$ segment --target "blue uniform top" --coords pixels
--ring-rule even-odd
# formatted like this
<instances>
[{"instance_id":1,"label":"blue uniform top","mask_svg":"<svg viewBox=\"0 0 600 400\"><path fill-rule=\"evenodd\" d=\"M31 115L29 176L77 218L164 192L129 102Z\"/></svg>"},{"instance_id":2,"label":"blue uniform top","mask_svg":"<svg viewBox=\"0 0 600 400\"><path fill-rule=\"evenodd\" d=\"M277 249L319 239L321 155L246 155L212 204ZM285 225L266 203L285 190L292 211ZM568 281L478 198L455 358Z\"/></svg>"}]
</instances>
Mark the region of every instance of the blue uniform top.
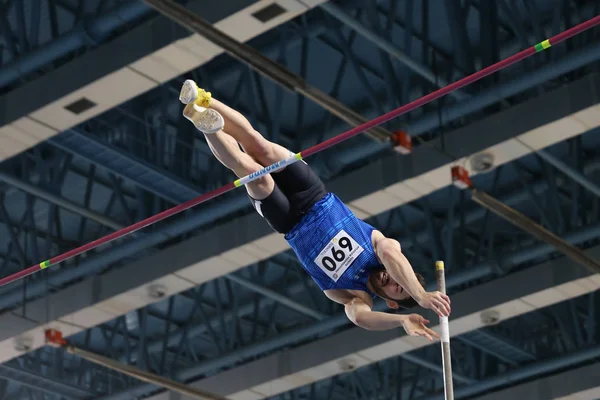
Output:
<instances>
[{"instance_id":1,"label":"blue uniform top","mask_svg":"<svg viewBox=\"0 0 600 400\"><path fill-rule=\"evenodd\" d=\"M374 227L357 218L339 198L332 193L328 193L325 197L315 204L312 208L302 219L285 237L308 273L322 290L340 289L359 290L365 291L375 298L375 295L368 289L367 284L372 268L382 267L375 254L371 237Z\"/></svg>"}]
</instances>

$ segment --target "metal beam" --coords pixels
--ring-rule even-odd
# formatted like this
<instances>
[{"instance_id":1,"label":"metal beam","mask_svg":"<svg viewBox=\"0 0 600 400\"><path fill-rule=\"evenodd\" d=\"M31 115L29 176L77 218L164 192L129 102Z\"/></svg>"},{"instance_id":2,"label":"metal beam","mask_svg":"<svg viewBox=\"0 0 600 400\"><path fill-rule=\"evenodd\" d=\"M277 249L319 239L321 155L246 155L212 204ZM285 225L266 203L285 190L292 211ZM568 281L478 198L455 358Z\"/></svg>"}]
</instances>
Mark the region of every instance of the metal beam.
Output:
<instances>
[{"instance_id":1,"label":"metal beam","mask_svg":"<svg viewBox=\"0 0 600 400\"><path fill-rule=\"evenodd\" d=\"M143 0L162 14L193 32L202 36L216 45L222 48L229 54L254 70L287 90L300 94L311 100L352 126L357 126L368 121L365 117L357 113L339 101L313 86L309 85L301 76L295 74L283 66L273 61L248 45L237 41L230 36L219 30L196 14L175 2L160 0ZM375 127L365 133L378 142L388 142L392 133L381 127Z\"/></svg>"},{"instance_id":2,"label":"metal beam","mask_svg":"<svg viewBox=\"0 0 600 400\"><path fill-rule=\"evenodd\" d=\"M140 1L129 1L122 4L117 8L100 17L84 28L74 29L69 33L41 47L14 60L0 69L0 88L4 87L21 78L62 57L89 44L90 40L98 41L102 40L124 25L150 13L152 9Z\"/></svg>"},{"instance_id":3,"label":"metal beam","mask_svg":"<svg viewBox=\"0 0 600 400\"><path fill-rule=\"evenodd\" d=\"M123 364L104 356L97 354L69 345L63 346L68 353L76 355L86 360L105 367L144 382L148 382L176 392L180 394L200 400L227 400L226 398L195 388L167 378L127 364Z\"/></svg>"},{"instance_id":4,"label":"metal beam","mask_svg":"<svg viewBox=\"0 0 600 400\"><path fill-rule=\"evenodd\" d=\"M54 378L51 378L7 364L0 365L0 378L7 379L33 389L50 394L54 394L70 398L78 399L91 397L94 393L91 391L62 382Z\"/></svg>"},{"instance_id":5,"label":"metal beam","mask_svg":"<svg viewBox=\"0 0 600 400\"><path fill-rule=\"evenodd\" d=\"M49 139L48 142L60 149L73 155L89 161L117 175L127 179L141 188L150 192L175 204L180 204L201 195L201 192L188 183L170 174L166 171L161 171L149 164L114 147L98 138L84 134L75 129L68 131Z\"/></svg>"},{"instance_id":6,"label":"metal beam","mask_svg":"<svg viewBox=\"0 0 600 400\"><path fill-rule=\"evenodd\" d=\"M552 155L548 152L544 150L539 150L535 152L543 159L565 174L567 176L579 184L598 197L600 197L600 187L591 181L578 171L573 168L569 166L565 163Z\"/></svg>"},{"instance_id":7,"label":"metal beam","mask_svg":"<svg viewBox=\"0 0 600 400\"><path fill-rule=\"evenodd\" d=\"M402 63L412 71L425 79L434 85L441 88L449 84L443 77L437 76L426 66L420 63L407 55L400 49L390 41L382 37L368 28L348 14L342 8L329 1L324 3L320 6L325 12L356 32L361 36ZM465 99L468 96L458 90L450 95L459 100Z\"/></svg>"},{"instance_id":8,"label":"metal beam","mask_svg":"<svg viewBox=\"0 0 600 400\"><path fill-rule=\"evenodd\" d=\"M585 267L589 268L591 272L600 273L600 262L594 258L589 256L582 250L564 240L551 232L525 215L499 201L487 193L478 189L472 189L471 192L474 201L494 213L508 222L516 226L540 240L549 244L576 262Z\"/></svg>"},{"instance_id":9,"label":"metal beam","mask_svg":"<svg viewBox=\"0 0 600 400\"><path fill-rule=\"evenodd\" d=\"M470 397L500 387L528 379L537 375L541 375L546 374L566 368L581 364L600 357L600 346L597 346L551 359L531 364L513 371L489 378L476 384L456 389L455 392L455 398L461 398ZM443 400L445 396L441 395L421 397L416 400ZM596 370L596 384L598 374Z\"/></svg>"},{"instance_id":10,"label":"metal beam","mask_svg":"<svg viewBox=\"0 0 600 400\"><path fill-rule=\"evenodd\" d=\"M559 60L545 64L532 73L528 73L485 90L473 97L430 113L412 122L408 123L405 129L411 136L417 136L434 129L445 126L451 122L499 102L507 98L523 92L594 62L600 60L600 42L567 54ZM377 143L366 143L358 150L342 152L336 155L336 163L343 166L351 164L363 158L372 156L386 147ZM589 75L588 84L600 89L600 81L597 74ZM561 101L555 92L545 93L541 101L548 101L551 96L554 102ZM600 98L597 94L591 94L597 103Z\"/></svg>"},{"instance_id":11,"label":"metal beam","mask_svg":"<svg viewBox=\"0 0 600 400\"><path fill-rule=\"evenodd\" d=\"M115 288L114 282L118 282L121 283L125 277L130 275L136 272L130 271L124 271L123 274L119 274L119 276L115 276L114 274L110 274L106 277L107 281L105 282L113 282L111 289L118 293L122 291L124 287L119 287ZM531 257L536 257L539 255L539 251L532 251L529 249L523 249L523 255L515 255L514 255L513 259L522 257L528 254L532 254ZM251 350L249 348L245 348L243 351L246 356L250 357L251 352L257 351L258 355L267 350L263 347L264 348L258 348ZM222 363L230 363L235 362L237 356L230 354L225 359L221 359L217 362ZM61 303L60 299L53 298L48 301L52 304L59 304ZM210 365L204 364L202 368L218 368L211 362L209 362ZM139 265L144 267L147 271L148 261L142 260ZM174 254L182 254L187 252L179 249L173 249ZM98 294L103 292L102 286L97 285L95 287ZM75 295L71 294L63 293L67 298L71 298ZM211 246L205 239L200 240L206 245ZM159 263L157 264L162 264L164 261L156 259L153 261ZM80 293L87 291L79 289L78 292ZM319 329L312 332L319 332L322 330ZM285 345L280 342L277 346ZM166 259L173 259L165 255ZM342 317L343 321L347 324L347 321ZM149 279L153 279L153 277L149 277ZM82 298L79 295L78 298ZM35 307L35 304L31 305ZM53 313L56 310L52 310ZM338 317L333 317L336 319ZM206 370L210 371L211 369Z\"/></svg>"},{"instance_id":12,"label":"metal beam","mask_svg":"<svg viewBox=\"0 0 600 400\"><path fill-rule=\"evenodd\" d=\"M511 254L506 259L506 263L501 259L502 264L509 268L514 264L525 262L530 259L544 255L552 250L550 246L540 245L525 247L521 252ZM449 281L451 286L459 285L470 280L483 278L492 272L492 266L487 264L481 264L465 275L451 275ZM259 286L242 279L246 285L251 284L250 290L256 288L259 293L278 301L294 309L299 306L304 307L284 296L264 288L257 288ZM582 243L597 235L597 228L580 231L567 237L575 243ZM200 323L187 327L187 338L191 339L200 335L207 330L205 324ZM182 331L178 330L170 334L167 340L168 346L175 346L182 339ZM476 208L473 212L469 212L465 217L466 223L472 223L483 216L482 209ZM509 194L504 200L512 204L525 200L525 192ZM163 349L163 340L159 339L150 342L147 351L151 354ZM238 310L238 315L246 315L252 311L252 306L244 306ZM405 248L410 248L412 244L407 240L401 240ZM27 307L31 314L36 307L36 302ZM299 311L312 316L314 311L303 309ZM544 190L541 184L533 184L535 190ZM343 315L339 320L339 324L348 324ZM532 359L522 352L521 357L527 360ZM299 287L295 286L289 289L293 294ZM174 249L174 253L184 253L187 251ZM137 358L134 351L130 356L133 361ZM123 277L116 277L112 280L123 281ZM60 304L61 300L55 299L52 304ZM136 276L138 271L131 271L131 275ZM146 268L148 264L145 262L140 263ZM416 239L419 240L421 234L416 234ZM225 315L224 318L229 319L232 315ZM64 293L68 298L76 295L71 295ZM595 169L600 168L600 165L595 164ZM424 230L422 234L426 235L428 231ZM232 274L225 277L231 278ZM448 229L454 229L451 225ZM319 312L316 316L322 316Z\"/></svg>"},{"instance_id":13,"label":"metal beam","mask_svg":"<svg viewBox=\"0 0 600 400\"><path fill-rule=\"evenodd\" d=\"M467 75L475 72L475 61L472 47L470 43L466 16L468 11L462 5L461 0L446 0L444 4L446 12L447 20L450 30L452 40L454 60L458 66L460 71L464 71ZM497 26L487 26L485 30L495 30Z\"/></svg>"},{"instance_id":14,"label":"metal beam","mask_svg":"<svg viewBox=\"0 0 600 400\"><path fill-rule=\"evenodd\" d=\"M175 25L166 18L158 17L149 20L130 29L126 35L121 35L100 46L90 49L67 63L49 72L38 77L34 81L24 83L0 97L0 125L4 125L17 120L93 82L169 45L178 40L189 36L187 31ZM254 0L228 0L207 8L203 3L198 1L188 2L189 9L202 13L203 17L213 24L220 21L254 3ZM128 0L124 5L140 7L151 10L143 1L135 0ZM30 93L40 87L45 87L44 91L39 92L37 96L32 97ZM85 34L85 30L81 28L80 33ZM118 53L120 57L111 57Z\"/></svg>"},{"instance_id":15,"label":"metal beam","mask_svg":"<svg viewBox=\"0 0 600 400\"><path fill-rule=\"evenodd\" d=\"M550 122L595 103L595 80L589 77L551 93L544 98L538 98L482 121L448 134L448 150L459 157L468 156L510 139L533 128ZM222 200L216 208L205 209L188 214L185 218L179 219L155 232L148 233L138 240L121 244L98 255L83 260L77 268L56 271L48 276L49 283L55 286L83 277L91 277L111 263L163 242L168 239L230 214L248 205L246 196L241 194ZM391 155L384 157L348 175L329 183L330 189L340 195L343 200L349 202L398 182L414 178L447 164L450 160L425 146L420 146L411 154L401 158ZM256 237L247 236L245 240L251 241L266 235L268 231L255 215L240 218L240 227L248 224L253 225ZM23 300L23 292L17 288L0 295L0 308L11 307ZM48 289L44 282L35 282L28 285L27 295L33 298L42 294ZM196 253L188 262L192 264L203 258L201 254ZM148 277L145 273L133 273L137 279ZM511 126L511 130L503 129L507 124ZM232 228L232 232L239 232L240 228ZM356 185L355 181L360 181L362 185ZM79 306L85 307L85 303L81 302ZM487 135L479 135L484 130ZM31 304L27 310L33 310ZM70 304L76 305L71 299ZM42 311L46 307L41 305ZM42 316L40 320L47 318Z\"/></svg>"},{"instance_id":16,"label":"metal beam","mask_svg":"<svg viewBox=\"0 0 600 400\"><path fill-rule=\"evenodd\" d=\"M253 304L249 303L245 303L236 310L228 310L220 314L210 317L202 323L193 324L184 328L180 328L171 333L165 338L158 338L148 341L146 350L149 355L164 350L166 344L166 348L176 347L182 340L195 338L205 334L209 327L222 321L227 323L234 318L243 318L253 313L255 308ZM303 284L297 283L286 288L286 291L292 296L301 292L304 288ZM119 360L124 361L135 362L139 354L138 350L132 349L127 358L124 356ZM260 302L263 307L269 307L276 301L272 298L268 298Z\"/></svg>"},{"instance_id":17,"label":"metal beam","mask_svg":"<svg viewBox=\"0 0 600 400\"><path fill-rule=\"evenodd\" d=\"M456 338L458 340L466 344L471 347L477 348L481 351L485 352L502 361L512 365L517 365L524 362L533 361L537 358L517 345L509 342L505 339L497 336L483 329L482 329L466 334L462 335Z\"/></svg>"},{"instance_id":18,"label":"metal beam","mask_svg":"<svg viewBox=\"0 0 600 400\"><path fill-rule=\"evenodd\" d=\"M441 364L437 364L421 358L409 353L406 353L399 356L410 362L423 367L443 375L443 368ZM454 372L452 376L457 381L468 384L474 384L477 380L460 374L455 372Z\"/></svg>"},{"instance_id":19,"label":"metal beam","mask_svg":"<svg viewBox=\"0 0 600 400\"><path fill-rule=\"evenodd\" d=\"M585 366L514 386L510 383L510 387L488 394L474 398L474 400L496 400L517 399L540 400L591 400L600 398L600 387L598 387L598 371L600 371L600 363L596 363Z\"/></svg>"},{"instance_id":20,"label":"metal beam","mask_svg":"<svg viewBox=\"0 0 600 400\"><path fill-rule=\"evenodd\" d=\"M303 305L281 294L267 288L266 288L246 279L240 277L234 274L225 275L225 278L240 285L275 301L291 309L308 316L317 320L324 320L327 316L327 315Z\"/></svg>"},{"instance_id":21,"label":"metal beam","mask_svg":"<svg viewBox=\"0 0 600 400\"><path fill-rule=\"evenodd\" d=\"M201 363L192 368L181 372L181 377L186 380L196 376L205 374L240 362L240 360L249 359L283 348L287 347L299 342L303 342L320 333L338 329L349 324L346 315L342 313L331 316L324 320L291 332L284 333L266 341L253 344L235 352L229 353L224 356ZM492 271L492 266L482 264L469 269L469 272L462 274L454 274L448 281L448 287L463 284L469 280L488 276ZM538 245L523 249L517 253L511 254L501 261L503 265L509 265L513 262L525 262L536 259L540 254L540 248L545 247L547 252L550 246ZM466 308L467 292L462 292L458 300L453 298L453 309L458 310L453 318L457 319L465 315L467 310L477 307L484 307L483 302ZM597 236L600 226L588 231L585 235L577 237L584 241ZM570 271L565 272L564 276L577 275L589 275L578 268L574 268ZM378 311L383 311L387 308L383 302L376 302L374 309ZM491 297L491 293L474 295L481 289L478 287L472 291L471 298L479 298L485 294ZM104 397L102 400L115 400L123 397ZM596 254L600 253L600 246L592 251ZM535 290L533 284L526 289ZM561 267L565 264L565 260L561 260ZM228 394L221 391L215 391L220 394ZM512 294L504 294L512 299ZM144 261L142 264L147 267L148 263ZM535 271L542 271L537 266ZM552 263L547 263L543 265L552 265ZM460 298L465 298L464 303ZM510 287L516 287L512 283ZM211 388L207 390L214 392ZM530 270L529 274L533 274ZM144 390L148 390L147 386Z\"/></svg>"},{"instance_id":22,"label":"metal beam","mask_svg":"<svg viewBox=\"0 0 600 400\"><path fill-rule=\"evenodd\" d=\"M114 230L120 230L125 226L101 214L78 205L71 201L40 188L36 186L32 185L4 172L0 172L0 180L12 186L32 195L42 199L76 214L96 222L101 225L108 227Z\"/></svg>"},{"instance_id":23,"label":"metal beam","mask_svg":"<svg viewBox=\"0 0 600 400\"><path fill-rule=\"evenodd\" d=\"M383 358L395 356L430 345L426 341L408 339L404 342L402 333L396 331L372 332L357 328L351 328L299 347L285 349L255 361L250 361L240 366L192 383L205 390L222 395L229 396L249 389L259 398L267 397L260 392L262 387L275 388L268 383L278 382L277 388L285 387L290 389L307 384L306 377L313 377L317 380L325 379L344 371L326 373L324 368L313 370L325 364L330 365L346 362L361 367ZM451 322L451 332L464 333L476 328L482 310L497 309L504 320L524 314L537 308L526 304L523 299L590 276L589 270L575 266L568 260L563 258L546 262L475 287L453 295L453 314ZM592 359L600 354L600 346L585 352L569 355L567 359L554 360L543 367L546 373L568 364ZM216 364L208 365L211 361L177 372L178 379L187 380L215 370ZM133 394L140 396L152 390L151 386L140 385L121 393L102 397L96 400L124 400ZM491 389L508 381L503 377L493 382L478 383L465 389L476 386ZM294 344L309 336L299 336L295 331L276 336L276 342L287 336L294 336ZM525 366L512 376L525 376L536 369ZM324 329L314 329L313 333L323 332L332 327L328 322L339 317L329 318ZM600 255L600 245L587 251L595 256ZM237 362L253 359L248 353L246 358L236 358ZM286 368L280 368L282 361ZM505 287L512 287L508 292Z\"/></svg>"}]
</instances>

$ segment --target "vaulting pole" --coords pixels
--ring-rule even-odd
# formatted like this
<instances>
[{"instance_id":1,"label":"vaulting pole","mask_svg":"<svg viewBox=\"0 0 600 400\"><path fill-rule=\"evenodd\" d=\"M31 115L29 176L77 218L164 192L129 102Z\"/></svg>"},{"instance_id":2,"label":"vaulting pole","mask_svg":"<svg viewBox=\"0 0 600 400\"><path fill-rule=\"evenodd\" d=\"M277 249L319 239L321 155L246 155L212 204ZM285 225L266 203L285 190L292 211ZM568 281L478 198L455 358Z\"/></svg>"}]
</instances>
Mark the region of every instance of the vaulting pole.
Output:
<instances>
[{"instance_id":1,"label":"vaulting pole","mask_svg":"<svg viewBox=\"0 0 600 400\"><path fill-rule=\"evenodd\" d=\"M450 345L450 338L448 317L439 317L441 332L441 346L442 354L443 372L444 386L445 400L454 400L454 395L452 371ZM436 261L436 268L437 290L446 295L446 288L444 262L442 261Z\"/></svg>"}]
</instances>

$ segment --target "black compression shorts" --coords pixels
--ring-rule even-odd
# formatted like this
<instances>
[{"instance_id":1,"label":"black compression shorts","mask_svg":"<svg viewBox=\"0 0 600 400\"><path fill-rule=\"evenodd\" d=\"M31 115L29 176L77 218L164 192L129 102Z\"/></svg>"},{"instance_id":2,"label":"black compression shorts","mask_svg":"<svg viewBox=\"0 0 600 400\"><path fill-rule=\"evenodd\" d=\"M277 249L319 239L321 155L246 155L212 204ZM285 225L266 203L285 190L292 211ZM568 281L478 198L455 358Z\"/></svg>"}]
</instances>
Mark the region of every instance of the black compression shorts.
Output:
<instances>
[{"instance_id":1,"label":"black compression shorts","mask_svg":"<svg viewBox=\"0 0 600 400\"><path fill-rule=\"evenodd\" d=\"M312 207L316 203L326 195L327 191L324 184L311 168L303 161L298 161L286 167L282 171L270 173L276 183L273 192L266 198L262 200L257 200L250 197L252 204L257 211L269 224L276 231L285 234L291 230Z\"/></svg>"}]
</instances>

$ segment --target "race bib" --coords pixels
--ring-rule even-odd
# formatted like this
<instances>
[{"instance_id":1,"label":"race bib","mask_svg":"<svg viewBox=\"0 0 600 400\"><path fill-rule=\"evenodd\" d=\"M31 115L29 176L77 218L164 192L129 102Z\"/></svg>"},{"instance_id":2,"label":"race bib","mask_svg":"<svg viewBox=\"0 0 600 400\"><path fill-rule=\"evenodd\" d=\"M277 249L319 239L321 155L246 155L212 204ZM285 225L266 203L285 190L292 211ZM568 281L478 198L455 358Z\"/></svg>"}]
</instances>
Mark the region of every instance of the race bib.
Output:
<instances>
[{"instance_id":1,"label":"race bib","mask_svg":"<svg viewBox=\"0 0 600 400\"><path fill-rule=\"evenodd\" d=\"M320 267L333 281L337 282L338 280L348 268L364 250L352 237L342 230L325 246L314 261L316 265Z\"/></svg>"}]
</instances>

